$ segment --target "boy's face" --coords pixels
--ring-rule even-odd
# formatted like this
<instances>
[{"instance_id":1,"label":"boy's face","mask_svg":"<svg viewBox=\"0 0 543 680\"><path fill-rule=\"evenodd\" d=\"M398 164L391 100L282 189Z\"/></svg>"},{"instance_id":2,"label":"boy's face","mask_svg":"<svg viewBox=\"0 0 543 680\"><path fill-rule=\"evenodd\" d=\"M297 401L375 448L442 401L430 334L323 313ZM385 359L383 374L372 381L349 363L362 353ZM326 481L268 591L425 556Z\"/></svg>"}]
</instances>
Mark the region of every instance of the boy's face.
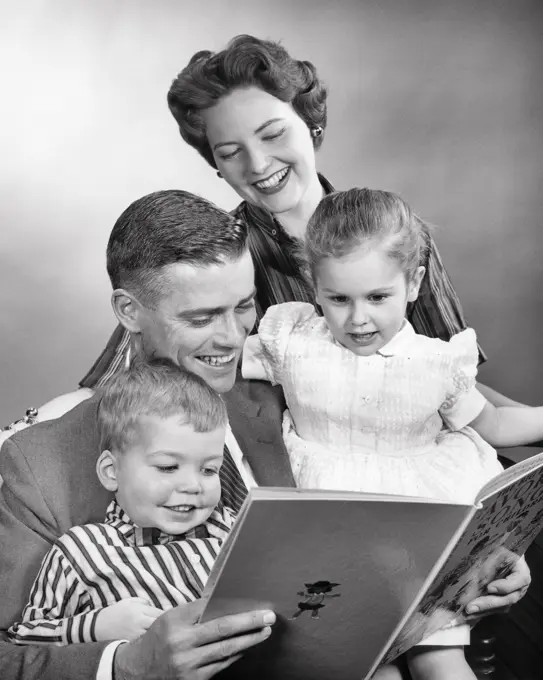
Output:
<instances>
[{"instance_id":1,"label":"boy's face","mask_svg":"<svg viewBox=\"0 0 543 680\"><path fill-rule=\"evenodd\" d=\"M114 455L118 502L138 527L155 527L166 533L173 535L181 534L205 522L220 500L221 490L219 471L222 464L225 435L225 426L210 432L197 433L190 424L180 424L179 417L160 418L153 416L139 418L137 431L134 436L134 442L124 452Z\"/></svg>"}]
</instances>

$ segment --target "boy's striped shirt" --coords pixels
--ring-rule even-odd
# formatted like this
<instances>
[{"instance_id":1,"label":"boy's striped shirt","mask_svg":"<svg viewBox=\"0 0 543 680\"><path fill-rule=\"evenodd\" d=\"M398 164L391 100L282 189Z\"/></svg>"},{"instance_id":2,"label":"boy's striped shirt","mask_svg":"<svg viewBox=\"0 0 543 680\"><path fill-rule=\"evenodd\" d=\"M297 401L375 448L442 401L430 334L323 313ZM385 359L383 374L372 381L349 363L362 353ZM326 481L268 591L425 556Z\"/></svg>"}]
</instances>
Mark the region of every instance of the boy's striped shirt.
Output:
<instances>
[{"instance_id":1,"label":"boy's striped shirt","mask_svg":"<svg viewBox=\"0 0 543 680\"><path fill-rule=\"evenodd\" d=\"M233 515L228 508L221 511L215 510L205 524L182 536L171 537L153 529L141 529L135 526L114 500L108 508L105 523L76 526L59 538L43 561L20 622L13 625L8 633L13 642L23 644L64 644L96 641L96 619L100 610L125 598L138 597L145 599L153 606L164 610L198 599L201 594L219 550L233 523Z\"/></svg>"}]
</instances>

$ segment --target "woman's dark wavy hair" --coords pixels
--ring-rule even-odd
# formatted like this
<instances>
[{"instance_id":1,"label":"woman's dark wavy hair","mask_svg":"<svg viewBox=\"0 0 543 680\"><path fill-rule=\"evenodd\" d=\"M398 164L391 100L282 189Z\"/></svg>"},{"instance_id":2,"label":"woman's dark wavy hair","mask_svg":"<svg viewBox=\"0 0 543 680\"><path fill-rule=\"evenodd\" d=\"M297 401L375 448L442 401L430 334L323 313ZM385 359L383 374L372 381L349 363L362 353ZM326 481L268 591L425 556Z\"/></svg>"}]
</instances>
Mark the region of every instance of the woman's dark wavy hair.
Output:
<instances>
[{"instance_id":1,"label":"woman's dark wavy hair","mask_svg":"<svg viewBox=\"0 0 543 680\"><path fill-rule=\"evenodd\" d=\"M182 138L200 153L212 167L217 168L206 135L205 127L201 112L211 107L236 88L254 86L258 87L279 99L290 104L310 129L319 125L324 131L327 122L326 89L318 77L315 67L309 61L294 60L278 42L262 40L249 35L240 35L231 40L225 49L219 52L198 51L173 82L167 96L168 106L178 124ZM315 149L319 149L323 139L322 135L312 138Z\"/></svg>"}]
</instances>

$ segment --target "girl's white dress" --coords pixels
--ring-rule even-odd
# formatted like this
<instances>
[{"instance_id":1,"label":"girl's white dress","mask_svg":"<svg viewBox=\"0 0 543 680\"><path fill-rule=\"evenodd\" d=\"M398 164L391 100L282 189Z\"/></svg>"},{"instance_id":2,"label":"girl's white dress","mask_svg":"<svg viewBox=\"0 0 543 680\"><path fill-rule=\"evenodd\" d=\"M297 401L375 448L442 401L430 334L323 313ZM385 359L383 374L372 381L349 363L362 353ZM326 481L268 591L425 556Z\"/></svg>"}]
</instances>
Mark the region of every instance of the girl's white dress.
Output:
<instances>
[{"instance_id":1,"label":"girl's white dress","mask_svg":"<svg viewBox=\"0 0 543 680\"><path fill-rule=\"evenodd\" d=\"M486 400L475 388L478 354L475 332L471 329L464 330L447 342L418 335L407 321L395 337L373 356L358 356L336 342L322 317L307 303L290 302L270 307L260 323L258 335L250 336L245 346L242 369L244 377L267 380L282 385L288 407L284 415L283 434L298 487L349 490L428 497L471 503L479 489L501 470L495 450L467 425L481 412Z\"/></svg>"},{"instance_id":2,"label":"girl's white dress","mask_svg":"<svg viewBox=\"0 0 543 680\"><path fill-rule=\"evenodd\" d=\"M367 357L356 355L336 342L323 319L308 303L290 302L270 307L260 323L258 334L248 338L243 353L242 374L247 378L268 380L283 387L288 408L284 413L283 434L297 486L308 488L351 490L434 498L471 503L481 487L502 470L495 450L467 425L483 410L485 399L475 388L478 359L476 336L472 329L463 330L447 342L418 335L407 321L395 337L375 354ZM423 641L422 645L461 645L469 643L469 626L451 624Z\"/></svg>"}]
</instances>

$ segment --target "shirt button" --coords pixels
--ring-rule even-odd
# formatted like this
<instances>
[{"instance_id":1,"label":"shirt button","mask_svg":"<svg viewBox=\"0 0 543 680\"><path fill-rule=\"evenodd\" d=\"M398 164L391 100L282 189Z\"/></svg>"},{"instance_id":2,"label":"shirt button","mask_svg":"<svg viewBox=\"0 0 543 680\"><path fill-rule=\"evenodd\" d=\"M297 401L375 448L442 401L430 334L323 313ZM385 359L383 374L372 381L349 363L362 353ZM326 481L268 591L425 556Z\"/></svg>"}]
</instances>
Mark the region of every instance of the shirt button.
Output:
<instances>
[{"instance_id":1,"label":"shirt button","mask_svg":"<svg viewBox=\"0 0 543 680\"><path fill-rule=\"evenodd\" d=\"M276 236L277 235L277 231L276 229L272 229L272 232L271 232L273 236Z\"/></svg>"},{"instance_id":2,"label":"shirt button","mask_svg":"<svg viewBox=\"0 0 543 680\"><path fill-rule=\"evenodd\" d=\"M201 557L200 556L196 554L192 554L190 558L190 561L195 564L199 563L201 561Z\"/></svg>"}]
</instances>

